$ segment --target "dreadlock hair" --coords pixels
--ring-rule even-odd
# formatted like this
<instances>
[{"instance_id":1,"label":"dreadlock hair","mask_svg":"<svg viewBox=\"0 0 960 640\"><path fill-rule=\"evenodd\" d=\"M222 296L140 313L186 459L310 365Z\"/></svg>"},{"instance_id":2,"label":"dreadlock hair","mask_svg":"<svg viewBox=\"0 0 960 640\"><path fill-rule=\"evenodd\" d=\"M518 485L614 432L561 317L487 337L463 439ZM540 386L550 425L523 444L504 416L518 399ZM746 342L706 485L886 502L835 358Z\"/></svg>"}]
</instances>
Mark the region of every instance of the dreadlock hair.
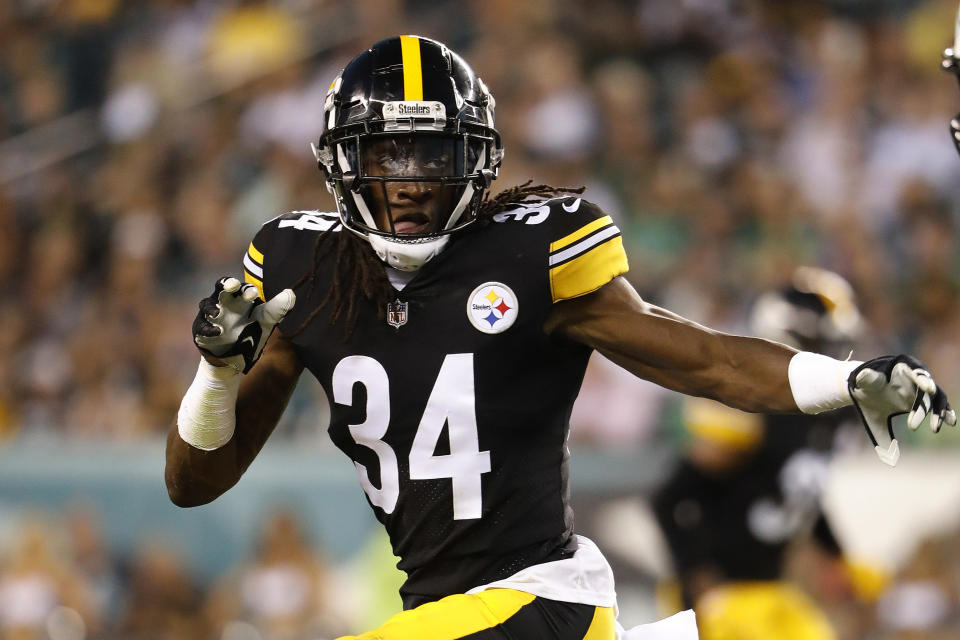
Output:
<instances>
[{"instance_id":1,"label":"dreadlock hair","mask_svg":"<svg viewBox=\"0 0 960 640\"><path fill-rule=\"evenodd\" d=\"M382 318L393 293L382 262L367 242L352 232L334 233L343 227L340 222L319 234L314 247L313 268L294 284L294 290L306 284L312 293L323 258L332 252L334 256L331 285L320 302L293 333L291 337L300 335L325 306L332 305L329 324L333 325L344 319L344 340L349 339L356 325L360 308L365 301L373 304ZM476 217L478 226L486 226L496 214L520 205L533 204L566 194L582 194L586 187L556 187L544 184L533 185L531 180L501 191L491 198L488 192L480 203Z\"/></svg>"}]
</instances>

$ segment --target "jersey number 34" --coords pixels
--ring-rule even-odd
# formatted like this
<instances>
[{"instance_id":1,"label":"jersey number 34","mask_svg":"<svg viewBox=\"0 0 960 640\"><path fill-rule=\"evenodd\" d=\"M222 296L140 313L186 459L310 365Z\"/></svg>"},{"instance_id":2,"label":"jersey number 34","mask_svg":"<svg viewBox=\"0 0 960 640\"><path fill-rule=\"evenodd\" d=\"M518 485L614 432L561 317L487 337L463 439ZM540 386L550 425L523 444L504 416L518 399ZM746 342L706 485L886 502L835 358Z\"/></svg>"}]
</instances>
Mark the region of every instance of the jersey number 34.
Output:
<instances>
[{"instance_id":1,"label":"jersey number 34","mask_svg":"<svg viewBox=\"0 0 960 640\"><path fill-rule=\"evenodd\" d=\"M446 355L431 392L411 446L408 463L410 480L450 478L452 483L453 519L458 520L481 518L482 513L481 475L491 470L489 451L480 451L475 406L473 353ZM366 388L366 419L361 423L348 425L350 434L356 443L372 450L378 458L380 467L380 487L373 486L365 465L355 462L361 483L371 503L389 514L393 512L399 496L399 472L396 452L384 440L390 421L389 377L383 366L372 357L356 355L344 358L335 368L332 378L333 402L352 407L354 385L360 383ZM445 425L448 429L450 454L435 455L436 447Z\"/></svg>"}]
</instances>

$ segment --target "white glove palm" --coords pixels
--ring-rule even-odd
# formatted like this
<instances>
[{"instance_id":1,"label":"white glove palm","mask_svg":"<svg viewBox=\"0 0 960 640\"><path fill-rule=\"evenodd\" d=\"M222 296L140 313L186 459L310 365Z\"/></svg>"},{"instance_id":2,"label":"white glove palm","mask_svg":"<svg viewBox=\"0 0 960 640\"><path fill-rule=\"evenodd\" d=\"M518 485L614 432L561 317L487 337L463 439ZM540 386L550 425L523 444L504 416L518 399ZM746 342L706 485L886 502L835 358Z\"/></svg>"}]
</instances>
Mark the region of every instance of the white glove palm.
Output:
<instances>
[{"instance_id":1,"label":"white glove palm","mask_svg":"<svg viewBox=\"0 0 960 640\"><path fill-rule=\"evenodd\" d=\"M211 355L240 372L247 373L259 358L266 343L274 328L294 305L296 298L291 289L285 289L267 302L260 301L256 287L227 276L218 281L212 295L200 301L198 314L193 323L194 342L200 350Z\"/></svg>"},{"instance_id":2,"label":"white glove palm","mask_svg":"<svg viewBox=\"0 0 960 640\"><path fill-rule=\"evenodd\" d=\"M922 362L910 356L896 356L886 356L865 362L851 373L848 380L848 389L878 455L883 462L893 466L899 459L899 445L894 434L892 420L899 415L908 414L907 426L915 431L929 414L929 426L933 432L938 432L944 422L955 426L957 418L944 393L935 382Z\"/></svg>"}]
</instances>

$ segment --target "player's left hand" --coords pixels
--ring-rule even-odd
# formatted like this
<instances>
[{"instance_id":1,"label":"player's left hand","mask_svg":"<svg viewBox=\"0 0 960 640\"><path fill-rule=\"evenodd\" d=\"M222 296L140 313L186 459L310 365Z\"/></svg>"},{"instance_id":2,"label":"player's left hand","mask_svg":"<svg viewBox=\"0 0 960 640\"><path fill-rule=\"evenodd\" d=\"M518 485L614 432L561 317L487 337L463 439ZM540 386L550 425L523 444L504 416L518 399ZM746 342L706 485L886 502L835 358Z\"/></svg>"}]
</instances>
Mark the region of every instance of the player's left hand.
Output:
<instances>
[{"instance_id":1,"label":"player's left hand","mask_svg":"<svg viewBox=\"0 0 960 640\"><path fill-rule=\"evenodd\" d=\"M853 371L848 378L848 390L879 456L882 461L892 466L899 460L899 446L893 431L892 421L896 416L907 414L907 426L915 431L929 415L929 428L934 432L938 432L944 422L952 426L957 422L957 415L950 406L945 393L936 383L923 363L908 355L881 357L865 362Z\"/></svg>"}]
</instances>

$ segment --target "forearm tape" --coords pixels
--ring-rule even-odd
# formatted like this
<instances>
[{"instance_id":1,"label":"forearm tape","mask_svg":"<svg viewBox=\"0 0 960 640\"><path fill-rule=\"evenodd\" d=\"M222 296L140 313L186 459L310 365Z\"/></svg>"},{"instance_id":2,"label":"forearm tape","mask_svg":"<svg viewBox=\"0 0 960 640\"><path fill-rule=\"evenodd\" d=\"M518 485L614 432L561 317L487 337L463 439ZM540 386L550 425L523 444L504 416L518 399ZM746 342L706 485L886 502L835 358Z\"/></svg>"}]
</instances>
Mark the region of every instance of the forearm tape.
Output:
<instances>
[{"instance_id":1,"label":"forearm tape","mask_svg":"<svg viewBox=\"0 0 960 640\"><path fill-rule=\"evenodd\" d=\"M232 366L218 367L201 358L196 377L182 399L177 418L178 431L181 438L187 443L196 448L207 451L214 450L226 444L233 435L235 428L235 413L238 390L242 376Z\"/></svg>"},{"instance_id":2,"label":"forearm tape","mask_svg":"<svg viewBox=\"0 0 960 640\"><path fill-rule=\"evenodd\" d=\"M846 406L852 403L847 386L847 379L851 372L863 362L848 360L842 361L819 354L808 352L798 352L791 358L788 369L788 378L793 397L799 409L805 414L813 414Z\"/></svg>"}]
</instances>

